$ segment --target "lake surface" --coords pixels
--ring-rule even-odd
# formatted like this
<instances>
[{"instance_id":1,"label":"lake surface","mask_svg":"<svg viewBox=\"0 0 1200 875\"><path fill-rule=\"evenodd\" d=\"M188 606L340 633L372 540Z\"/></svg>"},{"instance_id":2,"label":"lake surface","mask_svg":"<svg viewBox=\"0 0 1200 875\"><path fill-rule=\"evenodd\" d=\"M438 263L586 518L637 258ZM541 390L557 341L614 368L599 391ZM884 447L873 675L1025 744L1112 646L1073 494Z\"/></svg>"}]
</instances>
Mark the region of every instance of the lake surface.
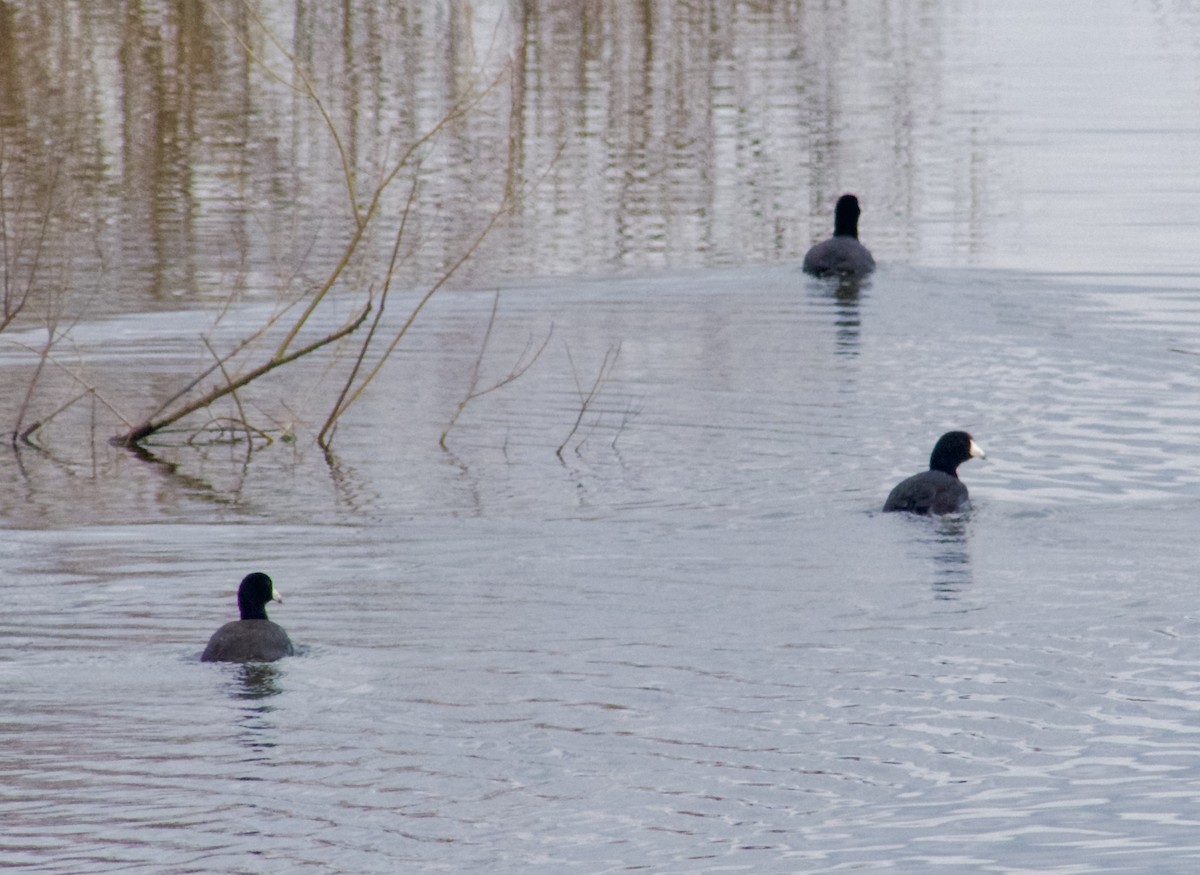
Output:
<instances>
[{"instance_id":1,"label":"lake surface","mask_svg":"<svg viewBox=\"0 0 1200 875\"><path fill-rule=\"evenodd\" d=\"M1200 479L1199 167L1190 154L1200 120L1200 16L1184 4L1108 3L986 6L885 4L886 14L764 3L735 15L685 4L650 4L645 15L527 4L519 27L508 5L349 4L353 39L339 39L338 19L270 22L300 57L330 57L317 79L341 84L337 105L437 119L460 65L491 69L524 34L523 88L502 87L458 138L474 160L427 156L421 233L382 325L392 332L462 244L495 205L495 143L511 143L513 93L526 109L517 151L548 172L425 309L323 453L314 440L355 346L292 368L237 400L274 442L159 436L141 458L106 441L321 277L346 236L324 235L345 198L304 101L285 100L248 66L237 108L215 100L237 46L213 19L143 12L136 22L90 8L3 4L0 31L12 57L4 106L9 241L37 239L38 160L26 135L60 129L74 99L93 108L73 130L91 145L61 183L79 223L51 221L37 270L8 248L6 278L34 277L39 297L0 335L1 411L16 411L35 377L31 417L46 417L88 385L93 391L0 461L6 608L0 613L0 866L42 873L705 872L1193 872L1200 852L1200 634L1195 565ZM286 601L270 607L301 653L267 667L199 664L206 637L233 614L236 582L252 569L270 572ZM960 468L974 503L967 513L933 521L878 512L893 483L925 466L934 440L948 428L967 428L989 454ZM812 280L797 269L807 245L827 232L834 198L850 188L865 202L861 229L881 268L859 285ZM165 118L138 97L180 101L194 113L137 180L128 131ZM356 308L391 240L375 241L315 328L337 326ZM67 308L49 370L36 371L47 301ZM30 48L80 81L39 95ZM268 171L261 148L289 155ZM387 92L407 69L412 91ZM235 21L240 6L206 6Z\"/></svg>"}]
</instances>

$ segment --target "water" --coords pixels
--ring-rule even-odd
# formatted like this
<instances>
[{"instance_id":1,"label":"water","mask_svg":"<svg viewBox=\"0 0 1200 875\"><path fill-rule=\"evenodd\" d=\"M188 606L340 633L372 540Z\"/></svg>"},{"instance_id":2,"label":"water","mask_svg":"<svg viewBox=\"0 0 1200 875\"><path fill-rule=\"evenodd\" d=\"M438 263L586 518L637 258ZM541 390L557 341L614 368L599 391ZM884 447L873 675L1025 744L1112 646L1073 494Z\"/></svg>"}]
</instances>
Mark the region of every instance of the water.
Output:
<instances>
[{"instance_id":1,"label":"water","mask_svg":"<svg viewBox=\"0 0 1200 875\"><path fill-rule=\"evenodd\" d=\"M255 457L238 489L201 489L185 478L135 466L120 491L154 494L171 512L119 502L108 476L76 486L83 520L9 532L3 682L8 702L3 801L7 860L42 871L624 871L824 871L847 865L1064 871L1183 870L1196 851L1198 624L1191 598L1192 519L1200 477L1186 453L1200 426L1187 392L1195 366L1171 347L1178 322L1123 311L1120 296L1052 278L885 268L852 302L789 267L509 290L502 298L514 329L494 339L500 363L524 343L522 326L551 317L582 370L620 341L618 365L582 435L557 459L577 402L563 352L552 349L523 378L466 410L444 454L435 449L439 422L412 424L409 405L380 400L340 452L355 461L334 476L306 450L277 445ZM228 616L237 575L267 567L287 597L273 612L306 652L265 670L197 664L206 635ZM967 425L992 456L963 466L975 508L958 520L922 521L877 513L889 485L922 465L937 431ZM487 311L490 295L449 295L431 322L454 334L467 313ZM946 343L904 342L933 310L943 314ZM23 455L29 482L49 481L53 461ZM1175 372L1159 389L1146 376Z\"/></svg>"},{"instance_id":2,"label":"water","mask_svg":"<svg viewBox=\"0 0 1200 875\"><path fill-rule=\"evenodd\" d=\"M44 448L0 455L6 610L0 613L0 864L33 872L769 872L886 871L1192 872L1200 807L1200 623L1193 599L1200 351L1191 214L1172 210L1197 183L1189 162L1163 159L1196 124L1193 89L1196 56L1188 11L1108 3L947 12L931 5L868 32L870 62L850 81L832 164L891 178L873 152L887 70L949 70L947 91L915 89L909 198L871 181L863 230L882 267L867 283L839 287L798 273L803 247L829 220L805 202L764 209L785 179L765 175L734 239L695 211L648 242L616 234L607 182L575 213L570 196L529 208L498 240L529 242L510 258L491 248L456 288L434 298L380 380L341 425L329 460L314 445L333 381L322 361L243 395L257 419L296 434L247 454L241 443L188 447L173 433L141 460L104 443L120 423L102 402L77 405L40 435ZM139 296L112 278L163 276L133 257L111 262L112 295L72 324L68 362L127 417L143 412L212 359L196 336L209 330L218 346L263 323L280 292L255 271L219 321L204 281L179 300ZM302 652L266 668L199 664L206 637L231 615L237 579L257 568L271 572L287 601L271 610ZM888 488L925 465L933 440L947 428L968 428L990 455L961 467L974 507L943 521L880 514ZM734 80L747 90L715 107L784 105L761 85L854 63L780 51L803 8L786 5L717 34L775 78ZM760 132L722 121L714 189L740 198L739 174L785 153L771 140L748 166L733 157ZM31 372L39 329L27 323L3 331L4 410L14 410ZM626 204L647 223L695 181L639 176L634 156ZM498 320L481 359L479 388L495 385L548 336L544 351L521 377L470 402L438 445L469 385L498 287ZM1113 97L1087 137L1102 160L1047 161L1080 141L1086 104ZM1100 91L1089 85L1119 32L1127 77ZM211 276L231 250L167 236ZM615 17L602 45L636 46L636 20ZM78 389L48 376L41 414ZM651 53L653 95L679 51ZM964 131L986 158L960 176ZM1146 126L1138 90L1154 94L1161 125ZM1070 27L1048 68L1041 35ZM939 42L903 42L919 26L936 25ZM993 83L996 101L979 102L976 82ZM697 228L723 246L693 249ZM136 253L157 234L135 226ZM595 155L574 140L563 160ZM538 20L561 36L561 13Z\"/></svg>"}]
</instances>

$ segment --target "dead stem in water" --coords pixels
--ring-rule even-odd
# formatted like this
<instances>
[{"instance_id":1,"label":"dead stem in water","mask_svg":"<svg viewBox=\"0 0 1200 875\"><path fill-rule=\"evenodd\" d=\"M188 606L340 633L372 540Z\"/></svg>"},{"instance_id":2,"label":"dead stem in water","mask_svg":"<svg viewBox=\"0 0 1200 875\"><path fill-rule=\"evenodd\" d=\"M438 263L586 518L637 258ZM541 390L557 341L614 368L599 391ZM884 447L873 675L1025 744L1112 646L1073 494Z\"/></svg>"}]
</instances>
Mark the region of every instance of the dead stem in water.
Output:
<instances>
[{"instance_id":1,"label":"dead stem in water","mask_svg":"<svg viewBox=\"0 0 1200 875\"><path fill-rule=\"evenodd\" d=\"M250 20L262 31L270 45L284 60L288 75L279 72L242 37L230 21L220 18L251 61L265 71L268 76L292 89L315 108L340 157L354 227L338 259L323 280L306 297L301 313L287 326L273 354L255 366L236 374L228 368L233 359L264 335L282 316L281 312L223 356L204 338L215 363L200 373L140 423L110 440L118 446L134 447L152 435L228 397L235 404L249 442L253 434L237 391L274 371L314 353L360 329L374 308L375 316L318 437L318 444L328 452L336 423L371 382L432 296L443 287L502 218L512 211L516 201L508 194L458 259L448 267L416 303L403 324L362 377L370 349L376 341L419 180L422 150L455 122L468 116L512 71L511 62L481 88L467 90L431 127L404 147L398 156L384 162L384 170L361 207L357 192L357 174L327 105L295 56L275 36L248 2L243 5ZM379 220L385 194L406 169L413 171L413 182L395 234L395 240L378 299L368 290L366 303L339 328L299 348L296 339L347 274ZM198 397L191 395L197 386L218 370L224 381ZM352 287L363 288L362 282L351 282Z\"/></svg>"},{"instance_id":2,"label":"dead stem in water","mask_svg":"<svg viewBox=\"0 0 1200 875\"><path fill-rule=\"evenodd\" d=\"M580 408L575 421L570 431L556 450L556 454L562 461L562 452L577 432L584 418L600 391L611 375L620 352L621 344L617 343L607 349L604 358L589 390L585 393L580 382L579 374L569 348L565 346L567 356L572 368L572 373L580 400Z\"/></svg>"},{"instance_id":3,"label":"dead stem in water","mask_svg":"<svg viewBox=\"0 0 1200 875\"><path fill-rule=\"evenodd\" d=\"M540 357L550 342L554 328L553 322L542 342L535 350L533 335L530 335L524 348L507 375L483 389L479 388L481 366L489 344L497 317L500 295L498 290L495 294L489 319L479 351L474 363L466 394L458 404L439 439L439 446L444 450L448 450L447 437L468 405L475 400L508 385L523 376Z\"/></svg>"}]
</instances>

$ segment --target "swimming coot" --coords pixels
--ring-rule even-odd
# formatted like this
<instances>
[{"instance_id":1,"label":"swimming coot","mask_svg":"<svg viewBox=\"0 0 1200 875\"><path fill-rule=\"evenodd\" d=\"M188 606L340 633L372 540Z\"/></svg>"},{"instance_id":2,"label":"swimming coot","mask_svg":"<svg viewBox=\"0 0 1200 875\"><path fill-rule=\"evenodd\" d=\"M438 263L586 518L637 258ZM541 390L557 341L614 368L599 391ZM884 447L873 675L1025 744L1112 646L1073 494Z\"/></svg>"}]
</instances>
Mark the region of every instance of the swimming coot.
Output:
<instances>
[{"instance_id":1,"label":"swimming coot","mask_svg":"<svg viewBox=\"0 0 1200 875\"><path fill-rule=\"evenodd\" d=\"M946 514L960 509L968 500L968 488L959 480L956 472L958 465L972 458L985 458L985 453L967 432L953 431L945 434L937 441L930 458L929 470L905 479L892 490L883 507L883 512L904 511L919 514Z\"/></svg>"},{"instance_id":2,"label":"swimming coot","mask_svg":"<svg viewBox=\"0 0 1200 875\"><path fill-rule=\"evenodd\" d=\"M201 657L203 662L270 662L293 654L293 645L284 629L268 619L265 608L267 601L282 601L269 576L260 572L247 575L241 582L238 592L238 602L241 619L224 624L211 637Z\"/></svg>"},{"instance_id":3,"label":"swimming coot","mask_svg":"<svg viewBox=\"0 0 1200 875\"><path fill-rule=\"evenodd\" d=\"M875 263L870 251L858 240L857 222L861 212L857 198L851 194L844 194L837 202L835 209L835 227L833 237L810 248L804 258L803 271L818 276L843 275L861 275L874 271Z\"/></svg>"}]
</instances>

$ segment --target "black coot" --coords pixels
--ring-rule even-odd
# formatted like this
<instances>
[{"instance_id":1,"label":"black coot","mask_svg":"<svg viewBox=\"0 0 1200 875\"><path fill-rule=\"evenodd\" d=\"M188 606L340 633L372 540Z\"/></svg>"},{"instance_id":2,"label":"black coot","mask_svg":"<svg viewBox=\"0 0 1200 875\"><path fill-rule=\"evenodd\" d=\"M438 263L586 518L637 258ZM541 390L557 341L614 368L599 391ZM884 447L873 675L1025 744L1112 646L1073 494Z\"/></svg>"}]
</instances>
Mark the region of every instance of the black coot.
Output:
<instances>
[{"instance_id":1,"label":"black coot","mask_svg":"<svg viewBox=\"0 0 1200 875\"><path fill-rule=\"evenodd\" d=\"M953 431L945 434L936 443L930 458L929 470L905 479L891 491L883 507L883 512L904 511L919 514L947 514L960 509L968 500L968 488L957 478L957 466L971 458L985 458L985 454L968 433L961 431Z\"/></svg>"},{"instance_id":2,"label":"black coot","mask_svg":"<svg viewBox=\"0 0 1200 875\"><path fill-rule=\"evenodd\" d=\"M238 600L241 620L226 623L213 634L200 659L205 662L270 662L293 654L293 645L284 629L268 619L265 608L267 602L274 600L283 603L270 577L264 573L256 572L246 576L239 585Z\"/></svg>"},{"instance_id":3,"label":"black coot","mask_svg":"<svg viewBox=\"0 0 1200 875\"><path fill-rule=\"evenodd\" d=\"M838 201L835 208L835 227L833 237L811 247L804 258L803 271L818 276L842 275L847 276L863 275L874 270L876 264L870 252L858 239L857 223L861 212L857 198L851 194L844 194Z\"/></svg>"}]
</instances>

